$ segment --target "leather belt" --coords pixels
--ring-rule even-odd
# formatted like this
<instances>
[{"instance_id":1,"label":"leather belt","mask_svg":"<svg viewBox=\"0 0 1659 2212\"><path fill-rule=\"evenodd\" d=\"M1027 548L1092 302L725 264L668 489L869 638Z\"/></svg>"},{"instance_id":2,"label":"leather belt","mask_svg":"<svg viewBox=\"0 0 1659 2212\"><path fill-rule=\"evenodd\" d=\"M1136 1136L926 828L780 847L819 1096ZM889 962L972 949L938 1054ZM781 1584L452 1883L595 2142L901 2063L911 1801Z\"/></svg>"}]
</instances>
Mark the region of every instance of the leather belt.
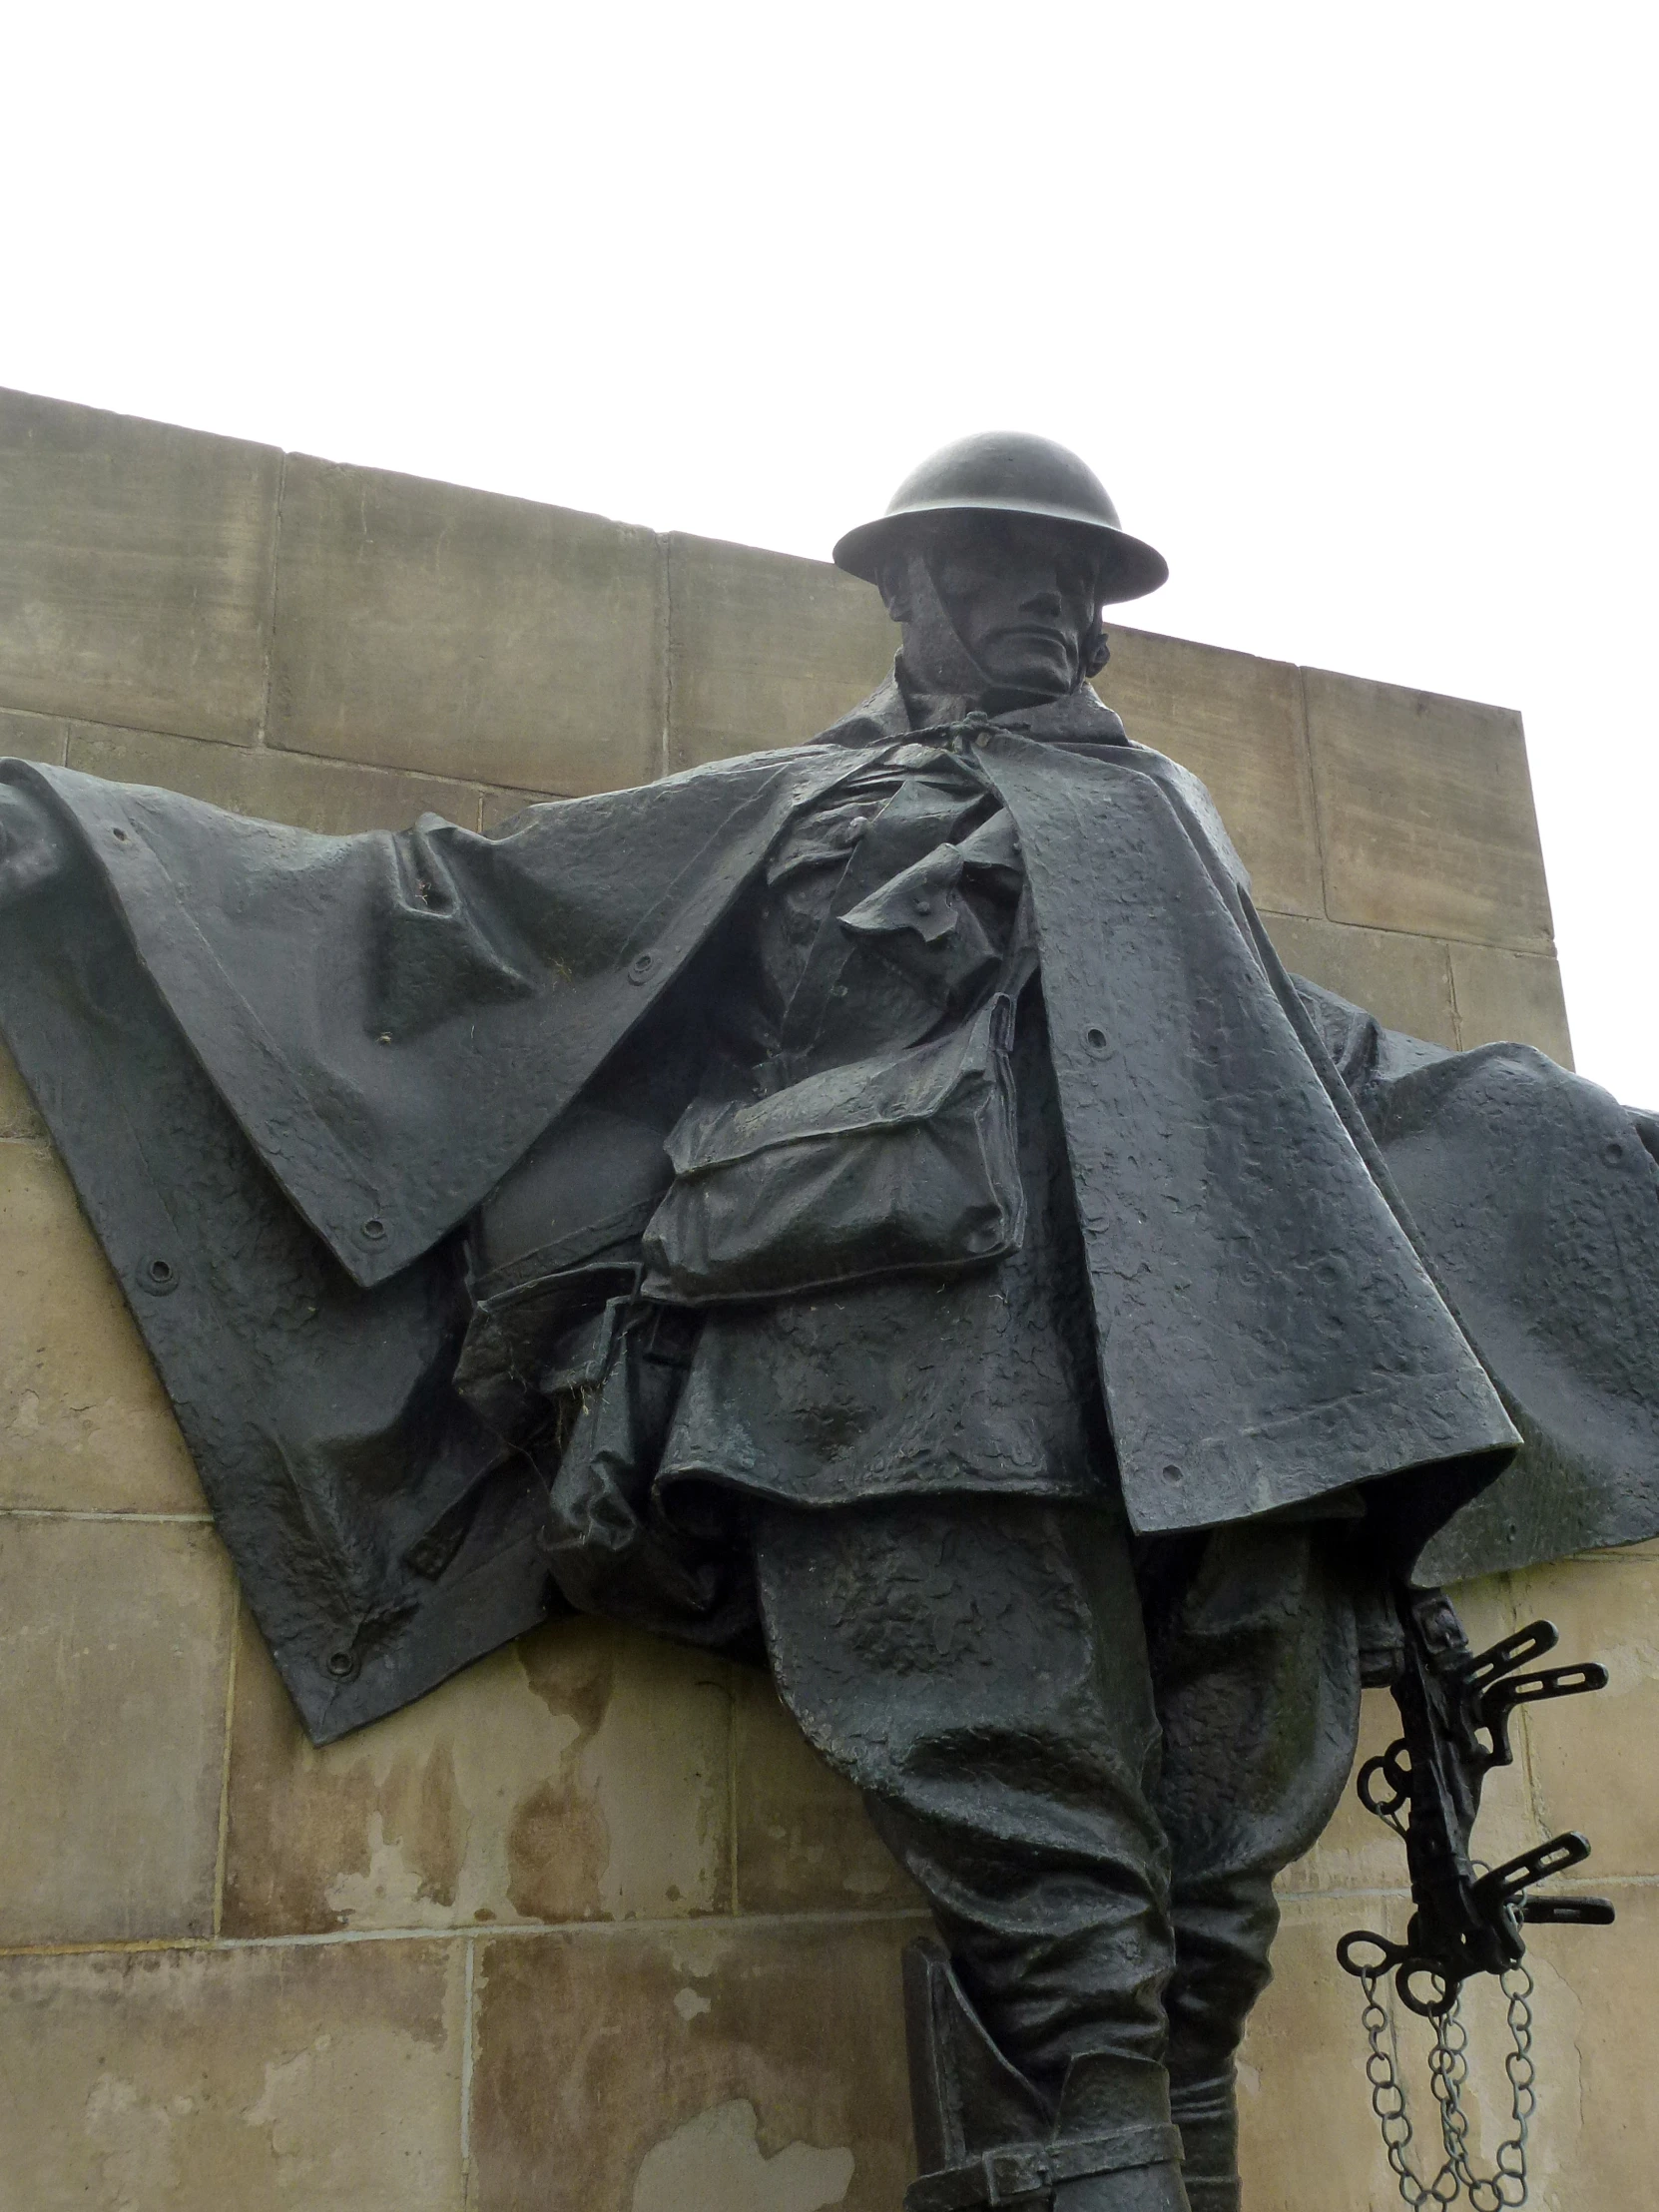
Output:
<instances>
[{"instance_id":1,"label":"leather belt","mask_svg":"<svg viewBox=\"0 0 1659 2212\"><path fill-rule=\"evenodd\" d=\"M1158 2163L1178 2163L1182 2155L1180 2132L1173 2124L1153 2123L1088 2137L1068 2137L1045 2143L1013 2143L988 2150L960 2166L923 2175L905 2191L904 2212L978 2212L978 2208L1025 2205L1048 2194L1058 2183Z\"/></svg>"}]
</instances>

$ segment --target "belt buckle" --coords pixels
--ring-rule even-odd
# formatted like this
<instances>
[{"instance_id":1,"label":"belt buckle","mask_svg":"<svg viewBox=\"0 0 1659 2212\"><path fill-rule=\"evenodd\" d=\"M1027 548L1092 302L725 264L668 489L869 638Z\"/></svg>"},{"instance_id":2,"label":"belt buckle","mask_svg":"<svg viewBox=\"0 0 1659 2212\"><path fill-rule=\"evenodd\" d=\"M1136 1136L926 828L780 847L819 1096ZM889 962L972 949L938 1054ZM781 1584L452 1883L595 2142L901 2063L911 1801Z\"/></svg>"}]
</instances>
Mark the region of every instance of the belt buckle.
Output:
<instances>
[{"instance_id":1,"label":"belt buckle","mask_svg":"<svg viewBox=\"0 0 1659 2212\"><path fill-rule=\"evenodd\" d=\"M1044 2194L1052 2187L1054 2177L1052 2161L1044 2145L1017 2144L982 2153L981 2164L985 2179L985 2204L991 2208L1013 2205Z\"/></svg>"}]
</instances>

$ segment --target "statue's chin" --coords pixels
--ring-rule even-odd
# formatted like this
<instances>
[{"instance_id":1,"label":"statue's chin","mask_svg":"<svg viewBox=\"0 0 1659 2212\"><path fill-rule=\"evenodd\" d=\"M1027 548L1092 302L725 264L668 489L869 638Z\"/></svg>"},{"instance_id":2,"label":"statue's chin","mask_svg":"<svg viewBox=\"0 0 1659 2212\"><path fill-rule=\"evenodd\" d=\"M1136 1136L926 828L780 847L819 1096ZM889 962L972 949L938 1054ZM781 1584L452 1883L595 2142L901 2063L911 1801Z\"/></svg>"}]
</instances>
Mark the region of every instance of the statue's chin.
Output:
<instances>
[{"instance_id":1,"label":"statue's chin","mask_svg":"<svg viewBox=\"0 0 1659 2212\"><path fill-rule=\"evenodd\" d=\"M1057 652L989 659L981 663L987 690L1007 700L1010 704L1035 705L1061 698L1075 688L1078 673L1070 657Z\"/></svg>"}]
</instances>

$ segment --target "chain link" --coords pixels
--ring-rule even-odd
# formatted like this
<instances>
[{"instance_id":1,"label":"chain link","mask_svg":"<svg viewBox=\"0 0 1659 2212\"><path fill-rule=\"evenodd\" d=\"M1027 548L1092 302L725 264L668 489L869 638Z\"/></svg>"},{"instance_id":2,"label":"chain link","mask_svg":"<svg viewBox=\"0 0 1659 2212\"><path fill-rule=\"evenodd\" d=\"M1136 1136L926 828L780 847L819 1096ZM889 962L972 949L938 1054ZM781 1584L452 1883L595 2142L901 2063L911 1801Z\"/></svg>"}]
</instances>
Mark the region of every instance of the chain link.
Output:
<instances>
[{"instance_id":1,"label":"chain link","mask_svg":"<svg viewBox=\"0 0 1659 2212\"><path fill-rule=\"evenodd\" d=\"M1361 1974L1365 2000L1362 2018L1371 2050L1366 2067L1374 2107L1402 2201L1414 2212L1424 2207L1453 2205L1462 2191L1473 2212L1516 2212L1528 2199L1527 2139L1536 2101L1532 2058L1532 1979L1524 1964L1516 1964L1500 1976L1512 2044L1504 2064L1511 2091L1512 2133L1498 2146L1491 2174L1477 2174L1470 2163L1468 2118L1461 2099L1467 2079L1467 2035L1460 2016L1460 1998L1435 2022L1435 2038L1429 2059L1431 2086L1438 2108L1444 2161L1430 2180L1420 2179L1409 2158L1414 2132L1387 2044L1388 2014L1376 1995L1383 1975L1377 1970Z\"/></svg>"}]
</instances>

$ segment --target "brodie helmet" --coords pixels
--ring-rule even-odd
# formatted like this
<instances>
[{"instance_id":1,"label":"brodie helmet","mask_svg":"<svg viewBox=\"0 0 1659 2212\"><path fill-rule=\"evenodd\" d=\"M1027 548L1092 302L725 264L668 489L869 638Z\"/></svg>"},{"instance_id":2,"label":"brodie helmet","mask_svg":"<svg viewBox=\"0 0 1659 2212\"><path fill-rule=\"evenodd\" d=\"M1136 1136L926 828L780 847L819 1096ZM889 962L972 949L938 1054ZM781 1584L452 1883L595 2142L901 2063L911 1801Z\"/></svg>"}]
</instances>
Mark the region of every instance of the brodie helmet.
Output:
<instances>
[{"instance_id":1,"label":"brodie helmet","mask_svg":"<svg viewBox=\"0 0 1659 2212\"><path fill-rule=\"evenodd\" d=\"M1014 514L1063 522L1090 530L1102 543L1099 597L1102 604L1126 601L1154 591L1168 579L1168 564L1152 546L1122 530L1116 509L1100 481L1077 456L1055 442L1027 433L989 432L962 438L932 454L904 479L881 517L850 529L833 547L834 564L867 582L876 583L881 562L902 541L913 518L953 512Z\"/></svg>"}]
</instances>

